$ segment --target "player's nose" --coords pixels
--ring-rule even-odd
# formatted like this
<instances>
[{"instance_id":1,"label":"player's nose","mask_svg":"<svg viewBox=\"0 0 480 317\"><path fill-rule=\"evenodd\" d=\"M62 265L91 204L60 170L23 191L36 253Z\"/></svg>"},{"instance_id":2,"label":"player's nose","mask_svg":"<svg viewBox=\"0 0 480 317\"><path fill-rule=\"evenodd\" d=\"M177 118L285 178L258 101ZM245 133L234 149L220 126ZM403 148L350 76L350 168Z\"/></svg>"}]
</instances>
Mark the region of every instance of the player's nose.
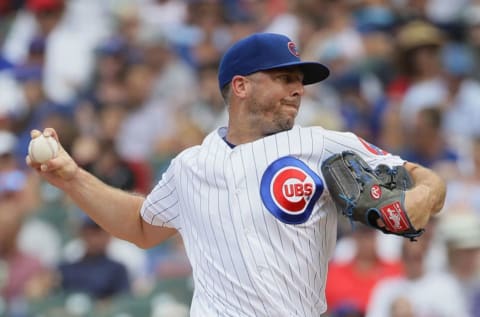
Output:
<instances>
[{"instance_id":1,"label":"player's nose","mask_svg":"<svg viewBox=\"0 0 480 317\"><path fill-rule=\"evenodd\" d=\"M304 86L302 82L301 81L297 81L294 83L292 83L292 91L291 95L294 96L300 96L300 97L304 95Z\"/></svg>"}]
</instances>

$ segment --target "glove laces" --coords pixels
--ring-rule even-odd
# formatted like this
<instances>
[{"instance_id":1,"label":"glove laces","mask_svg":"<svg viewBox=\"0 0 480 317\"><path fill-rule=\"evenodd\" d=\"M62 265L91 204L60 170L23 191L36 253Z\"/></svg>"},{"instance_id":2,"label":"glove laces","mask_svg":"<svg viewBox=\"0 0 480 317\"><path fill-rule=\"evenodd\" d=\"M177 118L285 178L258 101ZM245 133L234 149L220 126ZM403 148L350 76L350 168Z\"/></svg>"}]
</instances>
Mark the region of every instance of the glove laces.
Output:
<instances>
[{"instance_id":1,"label":"glove laces","mask_svg":"<svg viewBox=\"0 0 480 317\"><path fill-rule=\"evenodd\" d=\"M352 197L351 199L343 194L340 194L339 197L346 202L346 206L345 210L342 211L345 216L348 217L349 220L351 225L352 230L355 229L355 226L353 217L354 209L356 206L356 204Z\"/></svg>"}]
</instances>

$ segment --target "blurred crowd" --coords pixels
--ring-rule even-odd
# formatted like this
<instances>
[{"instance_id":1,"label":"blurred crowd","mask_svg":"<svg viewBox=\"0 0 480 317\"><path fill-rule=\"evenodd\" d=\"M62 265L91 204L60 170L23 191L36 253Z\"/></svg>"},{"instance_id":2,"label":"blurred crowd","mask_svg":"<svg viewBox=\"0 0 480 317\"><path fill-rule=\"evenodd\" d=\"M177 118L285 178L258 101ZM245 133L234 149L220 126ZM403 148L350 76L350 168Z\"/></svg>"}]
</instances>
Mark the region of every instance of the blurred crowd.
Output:
<instances>
[{"instance_id":1,"label":"blurred crowd","mask_svg":"<svg viewBox=\"0 0 480 317\"><path fill-rule=\"evenodd\" d=\"M31 129L56 128L65 149L84 168L112 186L145 194L154 186L172 157L187 147L199 143L208 132L227 123L226 110L218 88L216 67L223 52L235 41L256 31L283 33L296 42L302 59L321 61L331 69L331 77L321 84L307 87L297 123L353 132L387 151L436 170L446 179L448 188L446 205L417 243L380 233L359 225L352 229L347 221L340 221L337 248L330 264L326 293L330 317L447 317L480 317L480 55L480 0L65 0L0 0L0 316L187 316L192 287L190 280L191 271L180 238L146 251L109 236L57 189L42 181L24 165Z\"/></svg>"}]
</instances>

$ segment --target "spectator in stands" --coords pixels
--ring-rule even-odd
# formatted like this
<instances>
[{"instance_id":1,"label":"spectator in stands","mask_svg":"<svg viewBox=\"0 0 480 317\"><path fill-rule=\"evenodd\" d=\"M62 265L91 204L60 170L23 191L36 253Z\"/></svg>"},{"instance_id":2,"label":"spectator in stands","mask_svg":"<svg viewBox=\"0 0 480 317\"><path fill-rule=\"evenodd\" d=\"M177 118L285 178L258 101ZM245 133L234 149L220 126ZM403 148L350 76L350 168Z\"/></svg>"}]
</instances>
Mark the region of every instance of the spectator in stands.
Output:
<instances>
[{"instance_id":1,"label":"spectator in stands","mask_svg":"<svg viewBox=\"0 0 480 317\"><path fill-rule=\"evenodd\" d=\"M436 271L427 271L425 267L425 258L429 245L429 240L422 237L416 242L412 242L407 239L403 239L402 254L402 258L405 268L405 276L388 278L381 281L373 289L368 305L366 317L380 317L389 316L394 312L398 313L400 306L411 308L409 313L413 310L414 316L429 316L448 317L452 316L461 317L467 317L467 307L459 285L455 278L450 273L440 273Z\"/></svg>"},{"instance_id":2,"label":"spectator in stands","mask_svg":"<svg viewBox=\"0 0 480 317\"><path fill-rule=\"evenodd\" d=\"M85 244L85 253L82 258L72 263L62 263L59 267L59 271L62 290L71 293L77 292L86 294L96 299L101 299L124 293L129 292L130 288L130 284L127 271L124 265L118 262L113 260L106 255L106 249L111 236L89 218L85 216L81 225L80 231L80 235Z\"/></svg>"},{"instance_id":3,"label":"spectator in stands","mask_svg":"<svg viewBox=\"0 0 480 317\"><path fill-rule=\"evenodd\" d=\"M142 51L145 63L149 68L153 75L152 97L159 99L166 100L170 108L181 109L188 108L198 97L196 75L193 69L175 53L173 43L163 34L158 32L158 30L153 30L149 31L144 31L139 37L139 46ZM180 93L188 90L189 93Z\"/></svg>"},{"instance_id":4,"label":"spectator in stands","mask_svg":"<svg viewBox=\"0 0 480 317\"><path fill-rule=\"evenodd\" d=\"M441 172L444 177L449 178L457 177L459 173L457 166L459 158L458 154L448 145L447 141L442 129L443 117L443 113L440 107L431 106L433 107L423 108L416 113L414 120L410 125L410 129L407 129L406 134L409 140L402 155L406 159L429 167Z\"/></svg>"},{"instance_id":5,"label":"spectator in stands","mask_svg":"<svg viewBox=\"0 0 480 317\"><path fill-rule=\"evenodd\" d=\"M398 262L388 262L380 258L377 249L376 239L377 233L375 229L365 226L356 224L352 236L355 242L355 256L350 260L344 263L335 261L330 263L327 279L326 296L329 312L334 314L340 311L345 310L359 314L365 313L368 302L370 298L371 292L377 283L388 277L398 276L403 274L402 265Z\"/></svg>"},{"instance_id":6,"label":"spectator in stands","mask_svg":"<svg viewBox=\"0 0 480 317\"><path fill-rule=\"evenodd\" d=\"M469 139L480 133L480 129L478 125L480 118L480 108L477 103L480 98L480 85L477 81L472 79L475 63L473 54L467 46L460 43L451 43L444 46L442 53L442 64L444 71L444 93L438 96L442 99L441 105L444 119L442 128L449 144L460 149L468 144Z\"/></svg>"},{"instance_id":7,"label":"spectator in stands","mask_svg":"<svg viewBox=\"0 0 480 317\"><path fill-rule=\"evenodd\" d=\"M396 65L395 71L396 75L386 88L390 104L386 113L385 122L382 133L385 139L382 143L396 150L400 150L407 141L399 131L402 127L412 122L419 108L440 103L439 94L441 67L439 52L444 40L444 35L438 28L424 20L416 20L400 25L396 32L394 61Z\"/></svg>"},{"instance_id":8,"label":"spectator in stands","mask_svg":"<svg viewBox=\"0 0 480 317\"><path fill-rule=\"evenodd\" d=\"M470 210L480 216L480 135L470 140L469 151L465 150L466 154L466 159L462 160L460 165L462 176L449 181L448 186L448 190L445 205L445 210Z\"/></svg>"},{"instance_id":9,"label":"spectator in stands","mask_svg":"<svg viewBox=\"0 0 480 317\"><path fill-rule=\"evenodd\" d=\"M149 67L144 62L130 66L125 77L125 91L126 95L125 104L127 111L120 125L118 133L115 140L115 145L121 159L127 163L134 172L136 181L135 189L140 192L147 192L151 185L152 179L152 173L149 163L155 152L155 144L162 138L171 138L174 130L175 122L171 109L165 100L157 99L152 99L152 89L154 81L154 75Z\"/></svg>"},{"instance_id":10,"label":"spectator in stands","mask_svg":"<svg viewBox=\"0 0 480 317\"><path fill-rule=\"evenodd\" d=\"M30 181L26 173L16 168L16 163L13 154L13 150L15 146L15 138L12 133L4 131L0 131L0 263L1 269L0 296L6 300L8 315L13 316L26 312L26 308L22 303L28 298L30 289L35 283L35 279L39 278L46 270L39 259L20 250L18 246L18 236L21 229L27 216L35 202L32 199L32 190Z\"/></svg>"},{"instance_id":11,"label":"spectator in stands","mask_svg":"<svg viewBox=\"0 0 480 317\"><path fill-rule=\"evenodd\" d=\"M101 107L105 101L99 92L101 85L122 81L131 59L128 45L124 39L118 36L113 36L102 41L95 50L95 62L96 66L90 79L86 92L87 97L91 98L96 103L98 107Z\"/></svg>"},{"instance_id":12,"label":"spectator in stands","mask_svg":"<svg viewBox=\"0 0 480 317\"><path fill-rule=\"evenodd\" d=\"M100 179L111 186L125 190L134 190L135 181L133 173L129 168L127 164L121 160L116 151L114 145L110 142L99 142L99 146L101 150L98 155L88 168L89 172L90 171Z\"/></svg>"},{"instance_id":13,"label":"spectator in stands","mask_svg":"<svg viewBox=\"0 0 480 317\"><path fill-rule=\"evenodd\" d=\"M41 127L43 122L58 106L50 101L45 94L42 84L43 76L43 68L39 66L24 65L26 66L19 66L15 68L15 78L17 81L24 97L23 102L20 106L24 111L20 114L14 117L14 131L19 137L18 146L16 152L17 158L20 163L24 162L22 157L25 155L25 149L27 149L30 138L30 130L33 128Z\"/></svg>"},{"instance_id":14,"label":"spectator in stands","mask_svg":"<svg viewBox=\"0 0 480 317\"><path fill-rule=\"evenodd\" d=\"M406 93L406 108L414 110L418 104L410 105L410 94L416 93L416 89L410 90L411 86L422 90L431 86L431 80L436 80L441 73L440 49L444 43L444 34L434 25L422 19L412 21L400 26L395 38L396 44L396 53L398 76L390 88L401 94ZM412 103L420 101L412 99ZM425 85L416 86L422 83ZM431 95L425 96L430 97Z\"/></svg>"},{"instance_id":15,"label":"spectator in stands","mask_svg":"<svg viewBox=\"0 0 480 317\"><path fill-rule=\"evenodd\" d=\"M23 9L19 12L6 37L3 49L5 57L15 64L22 64L27 56L29 44L33 38L40 37L46 39L45 62L44 68L45 74L43 81L44 88L49 99L62 104L69 104L75 100L79 91L84 90L93 67L93 52L99 38L105 30L100 28L96 29L91 29L84 27L88 22L81 25L75 21L73 16L69 14L76 1L54 0L27 0ZM70 61L61 63L57 61ZM83 21L89 20L82 17Z\"/></svg>"},{"instance_id":16,"label":"spectator in stands","mask_svg":"<svg viewBox=\"0 0 480 317\"><path fill-rule=\"evenodd\" d=\"M208 133L213 127L218 126L219 123L225 123L227 119L226 107L222 97L218 90L217 67L218 63L202 65L198 70L198 80L200 87L199 92L199 96L190 108L190 116L201 128L204 133Z\"/></svg>"},{"instance_id":17,"label":"spectator in stands","mask_svg":"<svg viewBox=\"0 0 480 317\"><path fill-rule=\"evenodd\" d=\"M457 279L461 286L462 292L462 296L467 302L472 317L480 316L480 311L478 311L480 296L480 216L469 210L466 211L452 210L448 213L443 215L439 227L439 235L445 243L447 249L448 269L451 274Z\"/></svg>"}]
</instances>

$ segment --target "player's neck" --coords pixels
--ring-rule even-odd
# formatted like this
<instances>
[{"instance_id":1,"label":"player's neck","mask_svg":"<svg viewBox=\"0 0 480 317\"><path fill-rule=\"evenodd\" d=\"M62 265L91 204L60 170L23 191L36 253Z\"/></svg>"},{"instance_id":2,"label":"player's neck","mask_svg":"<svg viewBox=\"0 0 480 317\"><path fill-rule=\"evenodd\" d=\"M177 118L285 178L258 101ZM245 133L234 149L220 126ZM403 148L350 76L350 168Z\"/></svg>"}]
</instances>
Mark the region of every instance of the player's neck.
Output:
<instances>
[{"instance_id":1,"label":"player's neck","mask_svg":"<svg viewBox=\"0 0 480 317\"><path fill-rule=\"evenodd\" d=\"M255 120L251 120L251 116L247 113L242 113L238 111L240 110L235 111L233 110L238 108L231 107L229 116L228 129L226 136L226 141L232 144L237 145L252 142L261 138L265 136L262 133L261 128L258 122L254 123Z\"/></svg>"},{"instance_id":2,"label":"player's neck","mask_svg":"<svg viewBox=\"0 0 480 317\"><path fill-rule=\"evenodd\" d=\"M226 141L232 144L237 145L253 142L260 139L273 134L291 129L292 128L287 121L284 125L275 122L273 115L263 112L252 112L248 110L248 107L236 105L232 104L229 109L229 114L228 131L226 135Z\"/></svg>"},{"instance_id":3,"label":"player's neck","mask_svg":"<svg viewBox=\"0 0 480 317\"><path fill-rule=\"evenodd\" d=\"M247 143L252 142L263 137L263 136L253 131L245 131L236 129L229 127L228 130L225 140L229 143L233 145L238 145Z\"/></svg>"}]
</instances>

